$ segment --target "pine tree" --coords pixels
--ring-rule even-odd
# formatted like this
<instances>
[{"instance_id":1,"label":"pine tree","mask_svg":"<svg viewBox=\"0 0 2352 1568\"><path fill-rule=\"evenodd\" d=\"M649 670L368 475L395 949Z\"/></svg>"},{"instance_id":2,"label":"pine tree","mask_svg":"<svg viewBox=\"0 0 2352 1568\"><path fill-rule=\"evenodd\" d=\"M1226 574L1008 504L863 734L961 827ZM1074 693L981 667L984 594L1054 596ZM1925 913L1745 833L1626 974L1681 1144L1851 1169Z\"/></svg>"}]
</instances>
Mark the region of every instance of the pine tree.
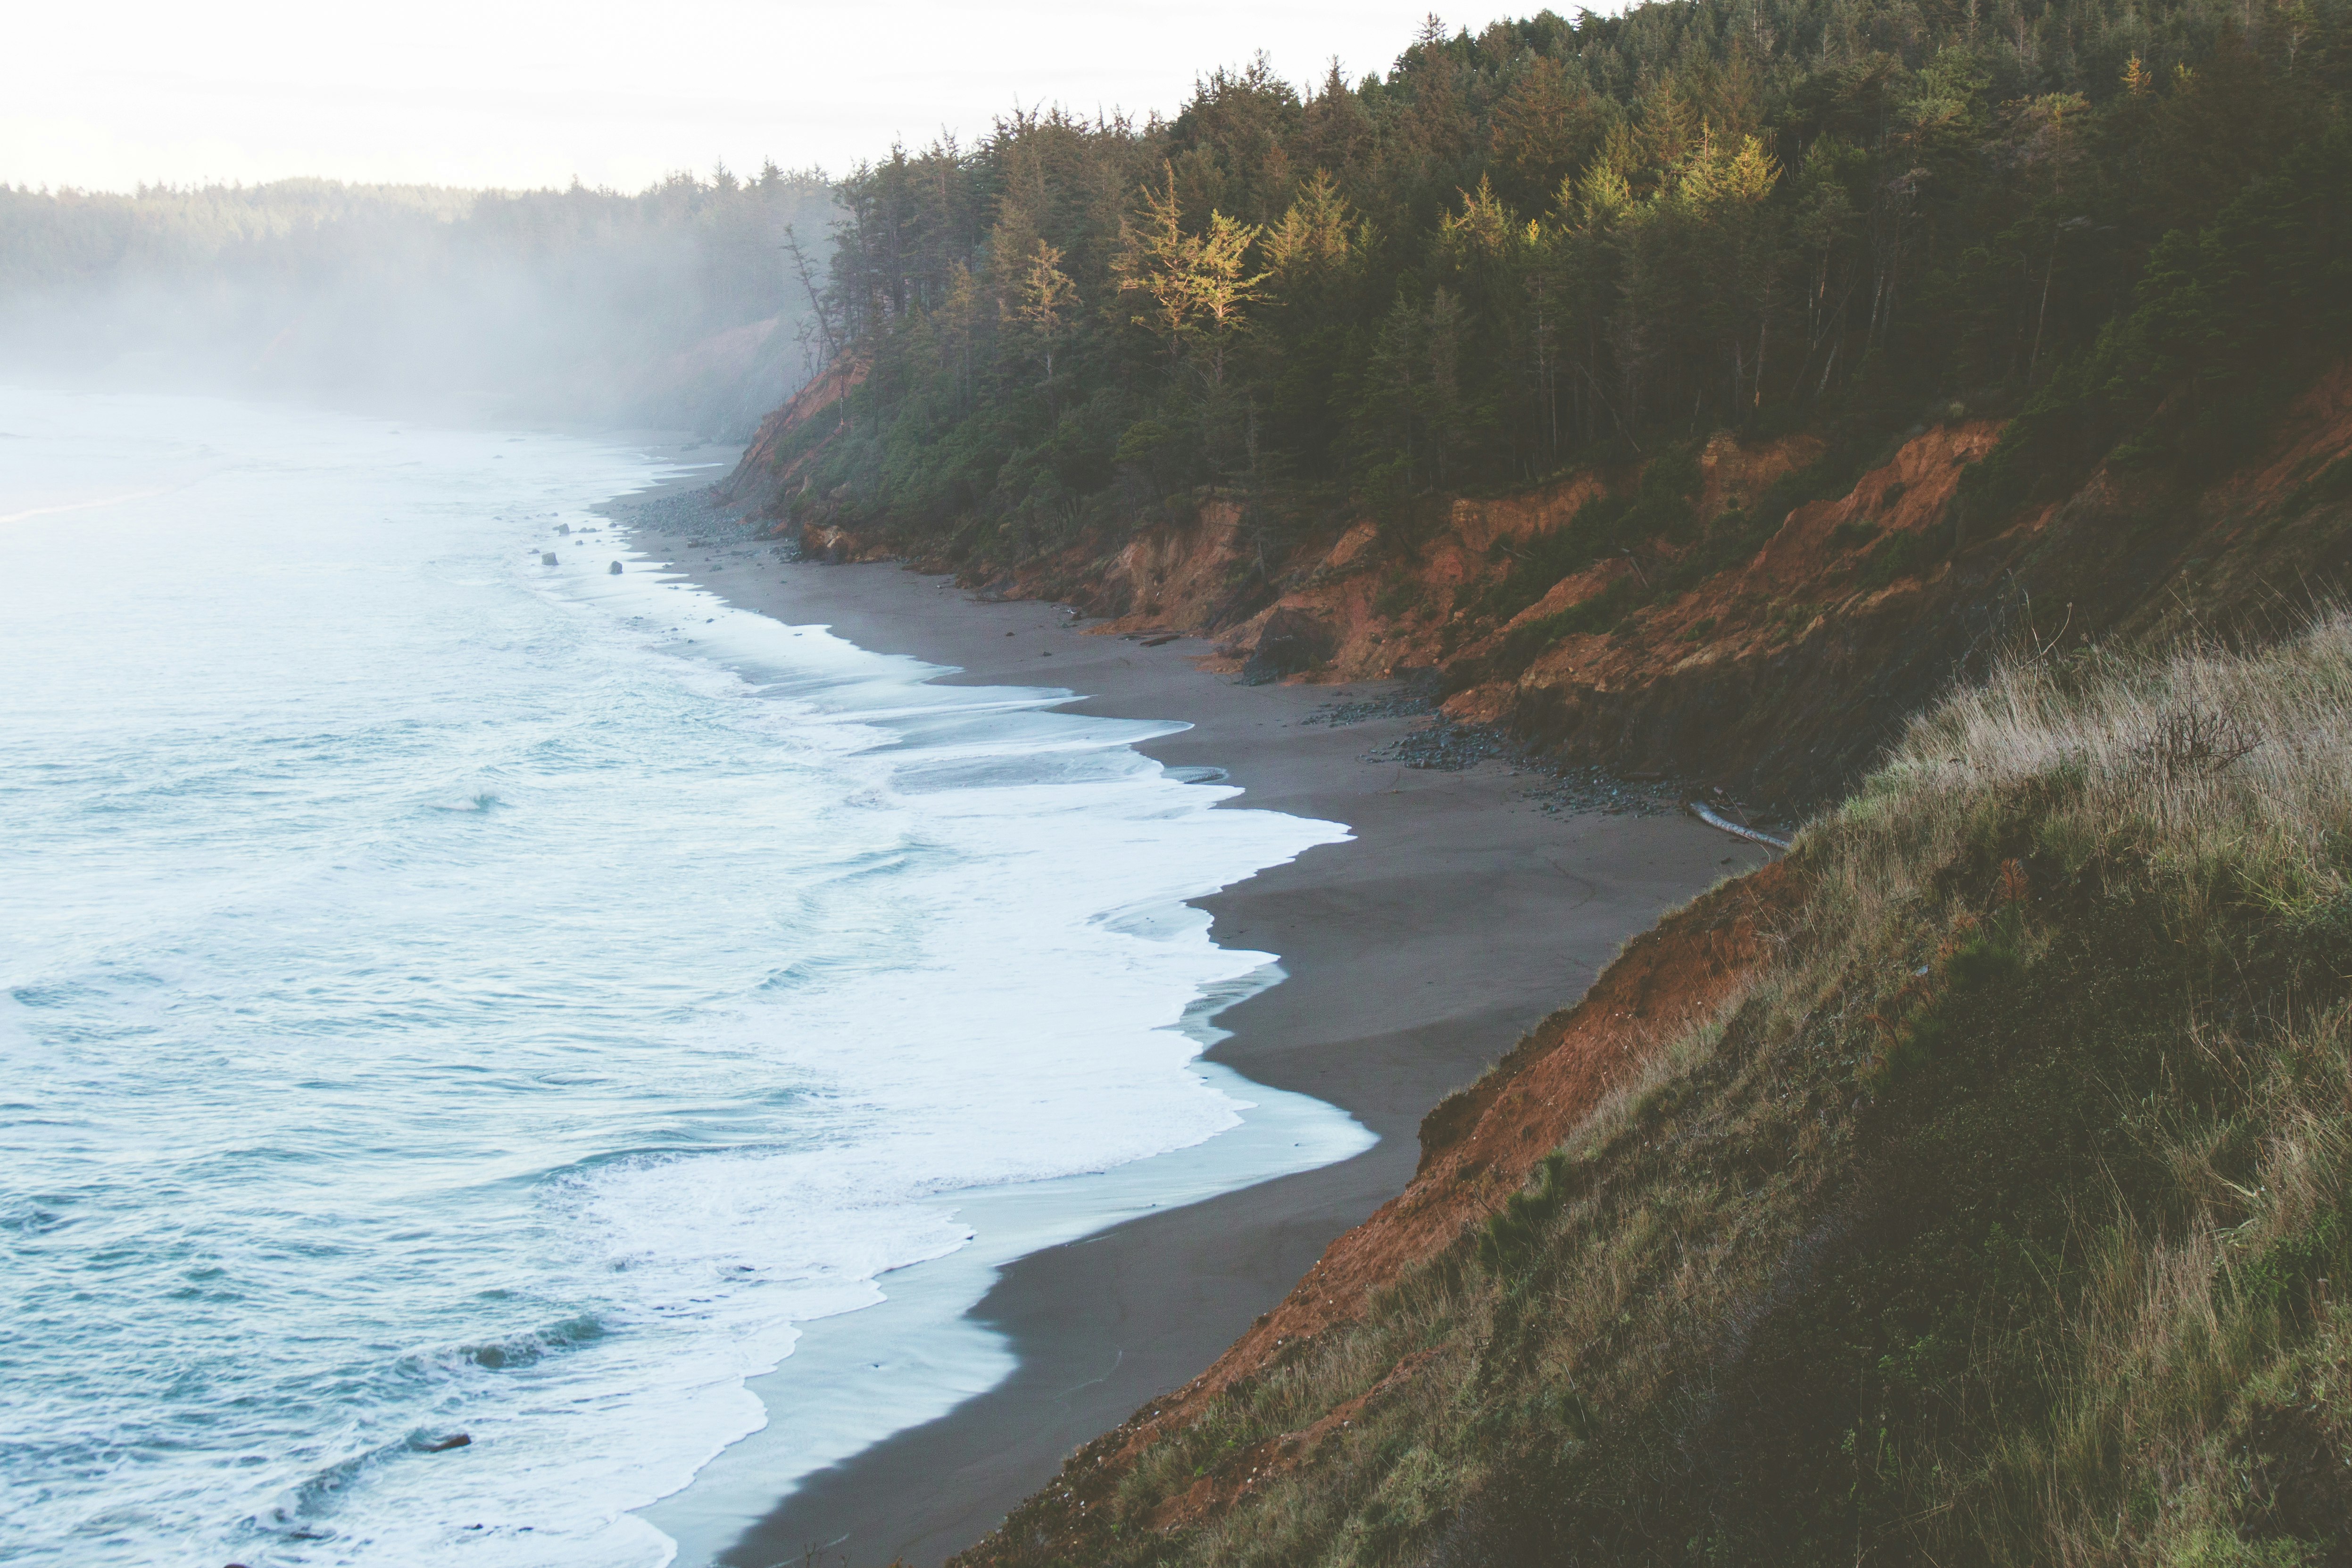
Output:
<instances>
[{"instance_id":1,"label":"pine tree","mask_svg":"<svg viewBox=\"0 0 2352 1568\"><path fill-rule=\"evenodd\" d=\"M1044 361L1044 379L1056 423L1060 423L1054 378L1054 356L1067 334L1077 297L1076 287L1060 267L1064 253L1039 236L1015 280L1008 311Z\"/></svg>"}]
</instances>

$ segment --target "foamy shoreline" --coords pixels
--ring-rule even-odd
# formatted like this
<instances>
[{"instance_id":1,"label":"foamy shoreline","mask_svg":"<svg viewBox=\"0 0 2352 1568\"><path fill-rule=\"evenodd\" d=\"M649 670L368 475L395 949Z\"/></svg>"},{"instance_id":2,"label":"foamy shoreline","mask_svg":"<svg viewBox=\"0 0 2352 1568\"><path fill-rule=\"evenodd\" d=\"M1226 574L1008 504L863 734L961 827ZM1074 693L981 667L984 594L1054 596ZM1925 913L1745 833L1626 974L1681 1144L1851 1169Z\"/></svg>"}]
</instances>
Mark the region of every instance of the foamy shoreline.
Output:
<instances>
[{"instance_id":1,"label":"foamy shoreline","mask_svg":"<svg viewBox=\"0 0 2352 1568\"><path fill-rule=\"evenodd\" d=\"M1522 1028L1579 993L1625 937L1754 854L1678 818L1548 817L1522 801L1510 769L1493 763L1456 774L1368 765L1363 756L1421 721L1390 716L1343 727L1302 723L1328 704L1377 694L1373 685L1245 687L1193 667L1207 647L1190 639L1147 650L1132 640L1088 635L1055 606L981 602L945 581L884 565L828 568L749 550L694 582L734 605L799 625L822 623L861 647L959 667L947 685L1055 685L1082 693L1063 712L1190 723L1138 748L1171 768L1220 768L1246 793L1228 805L1346 822L1357 841L1322 846L1202 901L1219 945L1277 952L1289 978L1224 1010L1209 1060L1270 1089L1310 1095L1349 1111L1381 1140L1355 1158L1154 1213L1018 1256L968 1316L1003 1337L1016 1359L1008 1375L955 1406L808 1478L730 1549L679 1560L762 1565L822 1544L829 1562L932 1563L983 1535L1074 1447L1192 1376L1286 1291L1331 1239L1402 1189L1418 1155L1414 1131L1426 1109L1509 1047ZM814 1329L855 1335L857 1313ZM741 538L714 515L707 538ZM678 539L656 534L646 547L672 550Z\"/></svg>"},{"instance_id":2,"label":"foamy shoreline","mask_svg":"<svg viewBox=\"0 0 2352 1568\"><path fill-rule=\"evenodd\" d=\"M877 1275L934 1260L891 1281L892 1309L926 1308L891 1405L844 1354L828 1460L930 1417L1013 1369L1004 1344L962 1318L998 1261L1119 1218L1119 1195L1087 1178L1192 1147L1198 1191L1353 1152L1366 1136L1336 1110L1296 1097L1297 1143L1235 1139L1236 1098L1192 1066L1201 1043L1172 1027L1204 991L1249 985L1262 954L1213 944L1192 898L1341 834L1336 825L1212 810L1219 795L1163 776L1129 744L1171 727L1043 713L1051 694L925 686L929 666L723 607L629 557L589 507L684 458L622 439L442 429L215 399L1 391L11 459L0 504L21 560L4 633L20 680L7 765L10 928L0 1043L18 1086L6 1113L7 1318L20 1442L0 1468L0 1556L133 1566L167 1559L653 1568L674 1545L640 1509L679 1492L722 1451L753 1467L722 1550L784 1490L746 1437L782 1406L745 1387L794 1355L802 1327L879 1300ZM1036 1213L991 1214L982 1252L960 1201L992 1185Z\"/></svg>"}]
</instances>

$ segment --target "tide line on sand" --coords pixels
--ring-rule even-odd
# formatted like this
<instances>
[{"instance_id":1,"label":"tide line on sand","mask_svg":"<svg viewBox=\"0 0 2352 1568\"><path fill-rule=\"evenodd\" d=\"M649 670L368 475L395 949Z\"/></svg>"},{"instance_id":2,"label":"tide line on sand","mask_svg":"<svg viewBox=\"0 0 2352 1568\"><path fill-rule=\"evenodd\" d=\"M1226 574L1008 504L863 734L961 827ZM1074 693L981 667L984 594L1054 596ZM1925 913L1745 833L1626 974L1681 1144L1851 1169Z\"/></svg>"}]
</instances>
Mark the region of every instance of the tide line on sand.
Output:
<instances>
[{"instance_id":1,"label":"tide line on sand","mask_svg":"<svg viewBox=\"0 0 2352 1568\"><path fill-rule=\"evenodd\" d=\"M1292 1287L1332 1239L1402 1190L1414 1169L1422 1116L1507 1051L1525 1029L1580 990L1625 939L1724 874L1723 841L1691 818L1548 814L1506 764L1481 764L1458 771L1370 767L1368 758L1425 721L1371 703L1371 685L1242 685L1199 667L1200 644L1093 634L1056 606L1030 601L985 602L894 564L835 566L758 560L748 538L707 591L793 625L824 624L859 646L954 667L946 684L1034 686L1045 651L1069 712L1187 724L1139 747L1171 770L1218 768L1243 791L1226 809L1263 808L1345 823L1355 841L1321 846L1202 901L1217 942L1277 953L1287 978L1217 1015L1227 1036L1207 1057L1255 1082L1338 1103L1381 1140L1356 1158L1150 1216L1011 1262L973 1315L1003 1337L1017 1365L1002 1384L803 1481L715 1558L728 1563L791 1560L819 1540L853 1560L929 1564L969 1544L1052 1474L1070 1450L1199 1373ZM711 530L712 511L688 495L611 510L658 559L662 533Z\"/></svg>"}]
</instances>

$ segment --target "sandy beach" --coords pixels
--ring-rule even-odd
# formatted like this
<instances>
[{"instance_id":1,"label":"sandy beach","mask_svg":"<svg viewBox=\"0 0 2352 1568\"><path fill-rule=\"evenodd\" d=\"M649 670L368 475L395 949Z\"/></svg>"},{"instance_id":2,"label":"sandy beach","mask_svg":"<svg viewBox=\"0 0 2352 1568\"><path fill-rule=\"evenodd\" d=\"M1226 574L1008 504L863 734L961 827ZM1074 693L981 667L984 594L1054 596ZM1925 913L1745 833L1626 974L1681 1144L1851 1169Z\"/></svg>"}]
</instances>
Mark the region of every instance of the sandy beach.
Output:
<instances>
[{"instance_id":1,"label":"sandy beach","mask_svg":"<svg viewBox=\"0 0 2352 1568\"><path fill-rule=\"evenodd\" d=\"M1004 1270L973 1314L1008 1337L1020 1366L997 1388L809 1479L720 1559L732 1568L793 1563L931 1565L978 1539L1052 1474L1071 1449L1195 1375L1295 1283L1331 1239L1402 1189L1416 1163L1418 1121L1442 1096L1473 1079L1540 1016L1578 998L1622 941L1717 879L1756 864L1764 852L1679 815L1549 814L1526 797L1534 779L1492 760L1458 772L1407 768L1366 756L1428 721L1418 716L1307 723L1332 705L1381 696L1381 685L1244 685L1195 667L1208 645L1095 635L1058 607L1032 601L983 602L946 580L885 565L785 564L713 518L690 531L725 543L688 552L677 535L647 531L640 542L731 603L797 624L822 623L865 647L960 667L954 684L1055 685L1079 693L1069 712L1187 722L1193 727L1142 748L1165 765L1223 768L1244 792L1228 809L1277 810L1347 823L1354 841L1320 847L1204 901L1217 941L1277 953L1289 977L1218 1018L1232 1033L1211 1055L1255 1082L1311 1094L1348 1109L1381 1140L1358 1158L1149 1217L1024 1259Z\"/></svg>"}]
</instances>

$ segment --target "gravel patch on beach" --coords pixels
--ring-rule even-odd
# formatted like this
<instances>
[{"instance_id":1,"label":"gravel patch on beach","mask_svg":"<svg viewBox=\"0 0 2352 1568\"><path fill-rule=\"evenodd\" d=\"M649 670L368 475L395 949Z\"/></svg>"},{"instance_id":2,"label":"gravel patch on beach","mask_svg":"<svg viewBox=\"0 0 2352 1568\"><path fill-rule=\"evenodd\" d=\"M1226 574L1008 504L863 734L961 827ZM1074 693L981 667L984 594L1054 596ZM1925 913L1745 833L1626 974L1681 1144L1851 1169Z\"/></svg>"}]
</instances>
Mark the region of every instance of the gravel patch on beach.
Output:
<instances>
[{"instance_id":1,"label":"gravel patch on beach","mask_svg":"<svg viewBox=\"0 0 2352 1568\"><path fill-rule=\"evenodd\" d=\"M1400 679L1395 689L1370 699L1328 704L1299 721L1302 725L1344 727L1378 719L1424 715L1435 712L1441 695L1440 678L1436 671L1418 671Z\"/></svg>"},{"instance_id":2,"label":"gravel patch on beach","mask_svg":"<svg viewBox=\"0 0 2352 1568\"><path fill-rule=\"evenodd\" d=\"M668 565L715 572L771 559L793 560L798 553L791 545L761 538L766 525L759 518L736 515L730 508L714 506L705 485L691 487L665 489L636 496L618 497L596 508L631 536L638 548L676 557Z\"/></svg>"},{"instance_id":3,"label":"gravel patch on beach","mask_svg":"<svg viewBox=\"0 0 2352 1568\"><path fill-rule=\"evenodd\" d=\"M1548 814L1664 815L1681 810L1685 800L1705 790L1694 781L1667 777L1631 778L1597 766L1564 766L1535 754L1498 726L1460 723L1439 714L1427 725L1369 754L1368 760L1421 769L1460 771L1488 762L1503 764L1526 779L1520 796Z\"/></svg>"},{"instance_id":4,"label":"gravel patch on beach","mask_svg":"<svg viewBox=\"0 0 2352 1568\"><path fill-rule=\"evenodd\" d=\"M736 508L714 503L708 486L698 485L688 487L666 488L613 499L594 508L625 527L692 540L737 544L758 542L756 535L767 526L760 517L739 514Z\"/></svg>"}]
</instances>

